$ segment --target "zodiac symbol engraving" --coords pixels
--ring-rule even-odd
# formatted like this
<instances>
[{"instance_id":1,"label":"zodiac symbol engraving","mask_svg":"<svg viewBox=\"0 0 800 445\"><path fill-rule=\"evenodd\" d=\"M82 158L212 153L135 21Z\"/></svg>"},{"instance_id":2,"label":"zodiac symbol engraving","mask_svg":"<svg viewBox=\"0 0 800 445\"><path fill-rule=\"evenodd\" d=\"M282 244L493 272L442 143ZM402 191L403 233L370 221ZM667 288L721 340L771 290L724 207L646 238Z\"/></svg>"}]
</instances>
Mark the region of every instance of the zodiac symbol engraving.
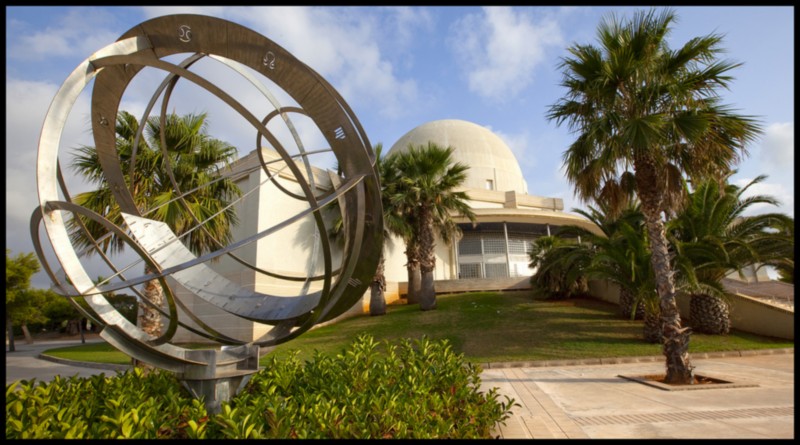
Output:
<instances>
[{"instance_id":1,"label":"zodiac symbol engraving","mask_svg":"<svg viewBox=\"0 0 800 445\"><path fill-rule=\"evenodd\" d=\"M268 51L264 57L263 58L263 62L264 66L265 66L271 70L275 70L275 65L276 57L275 55L272 51Z\"/></svg>"},{"instance_id":2,"label":"zodiac symbol engraving","mask_svg":"<svg viewBox=\"0 0 800 445\"><path fill-rule=\"evenodd\" d=\"M178 31L178 34L179 40L185 43L187 43L191 41L192 36L191 32L191 28L187 25L181 25Z\"/></svg>"}]
</instances>

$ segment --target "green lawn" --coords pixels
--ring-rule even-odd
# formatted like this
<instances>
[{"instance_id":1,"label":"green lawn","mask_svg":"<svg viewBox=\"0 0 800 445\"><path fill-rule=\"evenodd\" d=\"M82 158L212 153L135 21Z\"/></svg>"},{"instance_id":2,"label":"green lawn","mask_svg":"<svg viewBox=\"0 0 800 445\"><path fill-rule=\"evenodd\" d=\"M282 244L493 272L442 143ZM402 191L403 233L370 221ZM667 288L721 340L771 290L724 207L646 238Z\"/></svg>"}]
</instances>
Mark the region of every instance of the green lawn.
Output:
<instances>
[{"instance_id":1,"label":"green lawn","mask_svg":"<svg viewBox=\"0 0 800 445\"><path fill-rule=\"evenodd\" d=\"M473 363L661 355L661 345L645 343L642 339L642 322L619 319L616 305L593 299L574 299L558 301L535 300L530 292L480 292L439 296L436 310L424 312L416 305L389 305L385 316L361 315L306 332L297 338L275 348L270 354L280 357L299 349L301 358L310 358L315 349L328 355L337 353L361 333L371 334L378 341L427 336L432 339L448 339L456 351L464 353L466 359ZM794 341L764 337L734 330L727 336L692 334L689 352L702 352L783 348L794 348ZM112 363L129 363L130 359L106 344L53 349L45 353L62 358Z\"/></svg>"}]
</instances>

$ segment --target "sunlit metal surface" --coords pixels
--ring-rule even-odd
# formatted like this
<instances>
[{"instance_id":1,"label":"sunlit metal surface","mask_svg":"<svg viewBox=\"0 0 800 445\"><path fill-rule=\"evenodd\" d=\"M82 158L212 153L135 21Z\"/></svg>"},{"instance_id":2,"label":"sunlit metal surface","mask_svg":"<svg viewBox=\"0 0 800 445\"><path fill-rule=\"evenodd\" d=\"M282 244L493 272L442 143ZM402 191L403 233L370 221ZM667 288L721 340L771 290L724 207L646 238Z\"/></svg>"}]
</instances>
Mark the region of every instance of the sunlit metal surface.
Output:
<instances>
[{"instance_id":1,"label":"sunlit metal surface","mask_svg":"<svg viewBox=\"0 0 800 445\"><path fill-rule=\"evenodd\" d=\"M30 221L35 250L57 290L69 297L82 313L105 326L101 336L136 359L183 375L191 388L202 393L235 393L237 385L243 384L260 346L273 346L302 334L314 325L340 315L359 301L372 279L382 247L382 214L374 155L364 131L349 106L328 82L277 44L250 29L216 18L197 15L170 15L143 22L81 63L65 80L48 110L40 137L37 176L39 204ZM178 82L190 82L220 99L253 127L261 166L269 179L286 196L307 203L307 210L286 217L282 222L227 246L217 240L217 250L197 257L167 225L151 219L152 209L137 208L117 154L115 127L122 95L136 75L145 68L163 70L166 79L155 90L138 125L141 130L161 97L160 116L163 130L172 91ZM125 218L125 227L117 227L105 218L74 203L61 175L58 156L64 126L78 97L92 82L91 113L92 133L103 174ZM235 250L267 236L279 236L282 228L304 217L312 218L316 232L314 248L320 250L324 273L314 275L316 255L309 259L308 276L292 276L266 270L235 255ZM117 266L105 254L101 257L115 273L114 279L95 285L84 266L86 253L73 247L65 222L80 215L102 224L141 258L137 264ZM102 293L127 289L141 297L138 285L157 278L166 292L167 308L156 308L170 321L159 338L153 338L118 314ZM199 298L235 316L272 326L262 338L233 338L194 315L169 286L168 277ZM306 115L317 127L336 158L341 174L333 179L333 189L319 193L308 157L317 151L307 151L288 114ZM190 70L203 57L231 70L255 86L274 111L260 118L219 86ZM249 269L276 279L304 283L296 296L275 296L245 288L216 272L207 262L226 255ZM328 224L319 210L335 201L342 211L344 245L340 267L333 267ZM191 351L170 343L179 326L217 342L233 346L223 350ZM262 140L276 152L302 193L294 193L277 183L261 153ZM265 126L275 117L280 117L291 134L299 155L292 155ZM299 106L282 106L257 76L261 75L287 93ZM39 233L41 226L62 270L56 272L45 258ZM185 198L194 190L181 190L168 163L166 168L178 200L189 211ZM177 54L190 54L178 64L165 60ZM309 293L310 281L321 282L321 289ZM191 323L179 319L178 307L189 316ZM156 273L136 276L147 265ZM192 214L199 231L205 221ZM142 134L135 135L134 158ZM200 382L212 379L225 388ZM161 133L162 150L167 150L165 136ZM95 240L93 249L99 252L101 240Z\"/></svg>"}]
</instances>

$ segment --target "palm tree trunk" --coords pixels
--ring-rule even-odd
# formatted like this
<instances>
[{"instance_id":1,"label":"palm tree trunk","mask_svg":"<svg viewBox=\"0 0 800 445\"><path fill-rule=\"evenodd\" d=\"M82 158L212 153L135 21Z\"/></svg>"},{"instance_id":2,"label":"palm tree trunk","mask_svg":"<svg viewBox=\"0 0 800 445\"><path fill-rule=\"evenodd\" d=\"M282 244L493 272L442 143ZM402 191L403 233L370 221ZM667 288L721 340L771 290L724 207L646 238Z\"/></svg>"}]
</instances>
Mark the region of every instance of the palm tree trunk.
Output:
<instances>
[{"instance_id":1,"label":"palm tree trunk","mask_svg":"<svg viewBox=\"0 0 800 445\"><path fill-rule=\"evenodd\" d=\"M370 298L369 311L371 316L380 315L384 315L386 312L386 303L384 293L386 285L384 272L385 266L385 260L383 254L381 254L376 271L370 289Z\"/></svg>"},{"instance_id":2,"label":"palm tree trunk","mask_svg":"<svg viewBox=\"0 0 800 445\"><path fill-rule=\"evenodd\" d=\"M139 320L139 326L143 331L154 338L160 336L163 326L161 314L156 309L145 303L140 305L141 309ZM159 308L163 307L164 298L163 294L163 290L159 281L156 279L146 282L143 291L143 296ZM155 272L146 266L145 274L150 274Z\"/></svg>"},{"instance_id":3,"label":"palm tree trunk","mask_svg":"<svg viewBox=\"0 0 800 445\"><path fill-rule=\"evenodd\" d=\"M714 335L724 335L729 333L731 323L729 305L721 299L713 295L699 294L694 294L690 296L690 317L691 325L694 331Z\"/></svg>"},{"instance_id":4,"label":"palm tree trunk","mask_svg":"<svg viewBox=\"0 0 800 445\"><path fill-rule=\"evenodd\" d=\"M666 357L666 371L665 384L692 384L694 379L688 351L690 331L689 327L682 327L675 296L676 296L669 259L664 224L661 218L661 199L657 172L652 163L645 159L636 159L636 181L652 253L651 261L656 281L656 287L660 300L660 309L664 332L663 352Z\"/></svg>"},{"instance_id":5,"label":"palm tree trunk","mask_svg":"<svg viewBox=\"0 0 800 445\"><path fill-rule=\"evenodd\" d=\"M16 350L15 346L15 342L13 330L13 324L11 319L9 315L7 315L6 319L7 333L7 337L9 345L9 352L15 352Z\"/></svg>"},{"instance_id":6,"label":"palm tree trunk","mask_svg":"<svg viewBox=\"0 0 800 445\"><path fill-rule=\"evenodd\" d=\"M21 328L25 339L27 344L33 344L34 342L27 325L26 323L21 323Z\"/></svg>"},{"instance_id":7,"label":"palm tree trunk","mask_svg":"<svg viewBox=\"0 0 800 445\"><path fill-rule=\"evenodd\" d=\"M650 309L644 312L643 337L646 342L655 344L662 342L663 329L660 314L658 310L658 306L657 305Z\"/></svg>"},{"instance_id":8,"label":"palm tree trunk","mask_svg":"<svg viewBox=\"0 0 800 445\"><path fill-rule=\"evenodd\" d=\"M435 252L434 254L435 243L433 229L433 219L429 209L421 208L419 214L419 249L421 281L420 308L424 311L436 309L436 298L433 271L435 267Z\"/></svg>"},{"instance_id":9,"label":"palm tree trunk","mask_svg":"<svg viewBox=\"0 0 800 445\"><path fill-rule=\"evenodd\" d=\"M623 287L620 289L619 308L622 319L639 320L643 319L645 315L644 304L641 302L636 302L633 292L629 289Z\"/></svg>"},{"instance_id":10,"label":"palm tree trunk","mask_svg":"<svg viewBox=\"0 0 800 445\"><path fill-rule=\"evenodd\" d=\"M419 250L416 241L412 239L407 241L407 248L406 248L408 279L407 300L409 304L415 304L419 303L419 296L421 292L421 276L419 260Z\"/></svg>"}]
</instances>

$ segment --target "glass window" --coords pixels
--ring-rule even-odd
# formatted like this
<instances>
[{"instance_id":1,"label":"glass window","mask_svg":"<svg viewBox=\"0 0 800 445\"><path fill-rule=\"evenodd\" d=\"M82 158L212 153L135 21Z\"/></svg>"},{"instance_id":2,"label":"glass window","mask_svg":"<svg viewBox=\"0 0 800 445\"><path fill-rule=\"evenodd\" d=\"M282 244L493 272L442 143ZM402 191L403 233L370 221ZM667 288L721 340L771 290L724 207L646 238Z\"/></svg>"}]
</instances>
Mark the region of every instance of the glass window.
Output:
<instances>
[{"instance_id":1,"label":"glass window","mask_svg":"<svg viewBox=\"0 0 800 445\"><path fill-rule=\"evenodd\" d=\"M466 264L460 264L459 279L473 278L481 278L481 263L468 263Z\"/></svg>"},{"instance_id":2,"label":"glass window","mask_svg":"<svg viewBox=\"0 0 800 445\"><path fill-rule=\"evenodd\" d=\"M509 253L516 254L523 254L530 253L532 249L532 244L535 238L533 235L521 234L509 234Z\"/></svg>"},{"instance_id":3,"label":"glass window","mask_svg":"<svg viewBox=\"0 0 800 445\"><path fill-rule=\"evenodd\" d=\"M503 234L485 234L483 239L484 249L484 253L506 253L506 245L505 238Z\"/></svg>"},{"instance_id":4,"label":"glass window","mask_svg":"<svg viewBox=\"0 0 800 445\"><path fill-rule=\"evenodd\" d=\"M464 237L459 241L458 250L459 256L464 255L478 255L482 254L481 240L479 235L471 234L464 234Z\"/></svg>"},{"instance_id":5,"label":"glass window","mask_svg":"<svg viewBox=\"0 0 800 445\"><path fill-rule=\"evenodd\" d=\"M484 266L486 270L486 278L504 278L508 276L507 271L507 264L485 264Z\"/></svg>"}]
</instances>

